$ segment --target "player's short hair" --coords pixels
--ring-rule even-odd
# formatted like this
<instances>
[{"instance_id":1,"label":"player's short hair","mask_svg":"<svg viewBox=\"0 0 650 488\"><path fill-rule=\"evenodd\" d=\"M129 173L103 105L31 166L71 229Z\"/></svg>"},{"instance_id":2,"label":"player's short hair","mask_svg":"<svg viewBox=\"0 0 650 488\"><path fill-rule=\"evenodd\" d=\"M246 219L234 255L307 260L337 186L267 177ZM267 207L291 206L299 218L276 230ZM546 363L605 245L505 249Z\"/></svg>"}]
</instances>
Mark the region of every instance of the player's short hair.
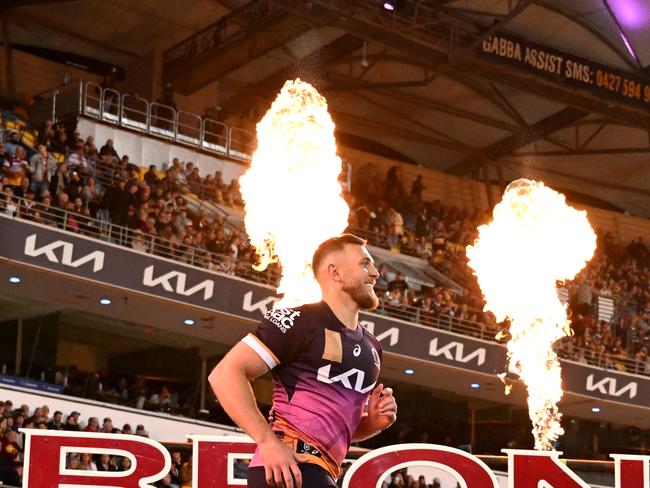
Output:
<instances>
[{"instance_id":1,"label":"player's short hair","mask_svg":"<svg viewBox=\"0 0 650 488\"><path fill-rule=\"evenodd\" d=\"M352 234L346 233L326 240L319 245L313 256L312 263L312 269L315 275L325 257L331 253L334 252L342 251L347 244L364 246L368 243L366 240Z\"/></svg>"}]
</instances>

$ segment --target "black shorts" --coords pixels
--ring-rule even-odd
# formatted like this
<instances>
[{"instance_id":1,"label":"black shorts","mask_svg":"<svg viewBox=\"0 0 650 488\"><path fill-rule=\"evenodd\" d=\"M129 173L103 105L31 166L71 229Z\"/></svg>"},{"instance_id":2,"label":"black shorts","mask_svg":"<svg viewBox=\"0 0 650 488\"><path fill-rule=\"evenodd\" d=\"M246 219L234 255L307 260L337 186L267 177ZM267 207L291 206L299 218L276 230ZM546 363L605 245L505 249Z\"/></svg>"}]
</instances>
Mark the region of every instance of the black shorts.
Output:
<instances>
[{"instance_id":1,"label":"black shorts","mask_svg":"<svg viewBox=\"0 0 650 488\"><path fill-rule=\"evenodd\" d=\"M329 473L319 465L308 463L299 463L298 465L302 475L302 488L337 488L336 484ZM264 467L252 467L248 469L247 486L250 488L271 488L266 483Z\"/></svg>"}]
</instances>

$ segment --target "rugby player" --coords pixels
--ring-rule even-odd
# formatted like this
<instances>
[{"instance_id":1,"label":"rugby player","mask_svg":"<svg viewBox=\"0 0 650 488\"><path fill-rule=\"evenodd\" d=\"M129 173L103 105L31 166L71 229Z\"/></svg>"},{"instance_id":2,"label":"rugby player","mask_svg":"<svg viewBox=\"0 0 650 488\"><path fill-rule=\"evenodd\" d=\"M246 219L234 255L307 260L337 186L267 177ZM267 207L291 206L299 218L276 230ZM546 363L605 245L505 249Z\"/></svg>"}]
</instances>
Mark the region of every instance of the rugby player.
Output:
<instances>
[{"instance_id":1,"label":"rugby player","mask_svg":"<svg viewBox=\"0 0 650 488\"><path fill-rule=\"evenodd\" d=\"M379 301L373 289L378 273L366 248L366 241L349 233L322 242L313 257L312 268L322 291L322 301L287 309L278 309L267 313L254 333L248 335L234 346L210 374L209 381L221 405L234 421L258 444L248 471L248 486L252 488L335 488L341 465L352 442L370 438L391 425L396 419L397 405L391 389L377 383L382 359L382 349L376 338L359 324L359 309L375 309ZM273 385L273 404L269 420L265 420L257 407L250 382L272 369Z\"/></svg>"}]
</instances>

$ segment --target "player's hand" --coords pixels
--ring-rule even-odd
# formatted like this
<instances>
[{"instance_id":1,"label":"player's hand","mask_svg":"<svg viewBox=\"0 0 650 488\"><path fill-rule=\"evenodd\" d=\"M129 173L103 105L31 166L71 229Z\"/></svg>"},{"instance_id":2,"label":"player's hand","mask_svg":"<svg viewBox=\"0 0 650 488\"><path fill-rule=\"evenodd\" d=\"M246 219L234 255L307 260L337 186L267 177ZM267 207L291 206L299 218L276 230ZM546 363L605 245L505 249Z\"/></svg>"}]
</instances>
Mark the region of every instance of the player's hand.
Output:
<instances>
[{"instance_id":1,"label":"player's hand","mask_svg":"<svg viewBox=\"0 0 650 488\"><path fill-rule=\"evenodd\" d=\"M266 481L269 486L274 486L278 488L302 488L302 476L297 464L296 455L289 447L273 436L268 441L264 441L258 444L265 471Z\"/></svg>"},{"instance_id":2,"label":"player's hand","mask_svg":"<svg viewBox=\"0 0 650 488\"><path fill-rule=\"evenodd\" d=\"M368 402L368 414L369 420L377 430L383 430L387 428L395 422L397 417L397 404L391 388L384 388L383 384L378 384L370 395Z\"/></svg>"}]
</instances>

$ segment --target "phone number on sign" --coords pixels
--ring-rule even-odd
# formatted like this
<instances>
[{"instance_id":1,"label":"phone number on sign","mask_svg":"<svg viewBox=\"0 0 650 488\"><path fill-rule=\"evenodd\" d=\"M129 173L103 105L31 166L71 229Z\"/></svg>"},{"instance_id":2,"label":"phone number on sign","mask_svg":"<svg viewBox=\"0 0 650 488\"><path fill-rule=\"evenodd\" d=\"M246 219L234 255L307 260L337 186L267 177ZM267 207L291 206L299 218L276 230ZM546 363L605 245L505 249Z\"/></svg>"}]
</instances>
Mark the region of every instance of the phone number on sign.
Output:
<instances>
[{"instance_id":1,"label":"phone number on sign","mask_svg":"<svg viewBox=\"0 0 650 488\"><path fill-rule=\"evenodd\" d=\"M645 85L637 81L627 79L619 75L598 69L596 72L596 85L607 90L624 96L632 99L641 100L647 103L650 103L650 85Z\"/></svg>"}]
</instances>

